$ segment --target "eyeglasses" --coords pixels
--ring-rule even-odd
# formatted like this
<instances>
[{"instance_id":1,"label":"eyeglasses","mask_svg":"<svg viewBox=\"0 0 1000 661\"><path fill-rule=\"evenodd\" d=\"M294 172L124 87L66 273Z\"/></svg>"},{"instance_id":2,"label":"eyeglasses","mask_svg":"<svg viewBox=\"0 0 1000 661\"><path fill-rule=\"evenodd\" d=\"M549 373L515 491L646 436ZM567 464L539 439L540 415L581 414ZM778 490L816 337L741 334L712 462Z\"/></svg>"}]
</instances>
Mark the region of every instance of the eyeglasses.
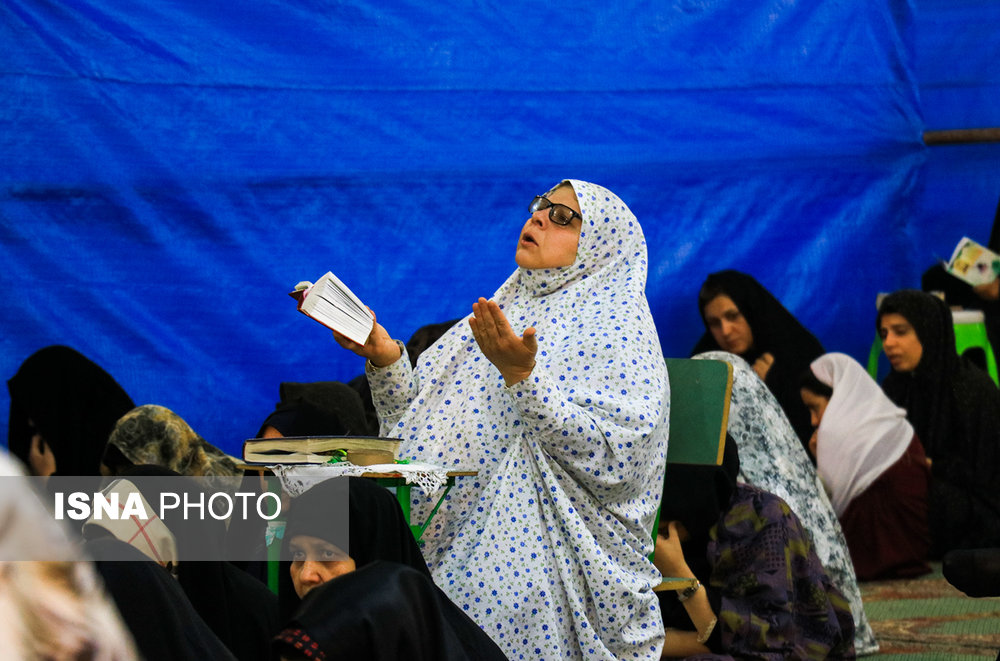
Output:
<instances>
[{"instance_id":1,"label":"eyeglasses","mask_svg":"<svg viewBox=\"0 0 1000 661\"><path fill-rule=\"evenodd\" d=\"M549 199L543 196L535 196L529 208L532 214L540 210L549 209L549 220L557 225L564 226L569 225L574 218L583 218L579 213L565 205L556 203L552 203Z\"/></svg>"}]
</instances>

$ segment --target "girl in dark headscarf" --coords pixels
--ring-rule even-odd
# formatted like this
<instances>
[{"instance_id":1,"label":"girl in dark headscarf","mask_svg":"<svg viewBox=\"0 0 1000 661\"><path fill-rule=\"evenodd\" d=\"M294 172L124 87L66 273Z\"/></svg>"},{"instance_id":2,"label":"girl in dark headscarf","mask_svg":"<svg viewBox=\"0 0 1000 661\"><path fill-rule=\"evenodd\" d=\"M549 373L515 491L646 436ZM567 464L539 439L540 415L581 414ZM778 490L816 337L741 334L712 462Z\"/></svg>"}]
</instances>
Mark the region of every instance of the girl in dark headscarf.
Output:
<instances>
[{"instance_id":1,"label":"girl in dark headscarf","mask_svg":"<svg viewBox=\"0 0 1000 661\"><path fill-rule=\"evenodd\" d=\"M349 549L346 558L341 554L341 560L350 560L350 568L345 564L327 571L320 569L318 576L308 564L304 546L296 561L283 561L280 573L279 594L282 616L287 617L297 608L302 597L310 590L326 580L354 568L359 569L378 560L383 560L407 565L429 577L430 573L395 496L391 492L368 479L357 477L339 477L320 482L293 500L289 508L283 539L283 558L292 558L302 536L330 542L343 538L339 529L341 518L331 515L331 508L336 507L338 497L344 493L343 480L348 482Z\"/></svg>"},{"instance_id":2,"label":"girl in dark headscarf","mask_svg":"<svg viewBox=\"0 0 1000 661\"><path fill-rule=\"evenodd\" d=\"M344 383L333 381L302 383L284 382L279 385L280 400L271 414L266 418L258 432L258 437L275 437L330 435L349 435L358 436L377 435L377 426L373 429L369 427L361 400L356 390Z\"/></svg>"},{"instance_id":3,"label":"girl in dark headscarf","mask_svg":"<svg viewBox=\"0 0 1000 661\"><path fill-rule=\"evenodd\" d=\"M938 556L951 549L1000 546L1000 393L985 371L956 355L952 316L946 304L934 296L915 290L902 290L886 296L879 310L876 325L892 369L881 386L891 400L904 409L931 462L931 482L928 503L933 555Z\"/></svg>"},{"instance_id":4,"label":"girl in dark headscarf","mask_svg":"<svg viewBox=\"0 0 1000 661\"><path fill-rule=\"evenodd\" d=\"M10 451L37 475L49 474L92 476L99 475L102 455L110 433L116 421L135 406L132 400L117 382L102 368L75 350L65 346L49 346L38 351L25 360L8 384L11 399L8 442Z\"/></svg>"},{"instance_id":5,"label":"girl in dark headscarf","mask_svg":"<svg viewBox=\"0 0 1000 661\"><path fill-rule=\"evenodd\" d=\"M734 658L783 659L854 658L854 624L848 602L830 581L801 523L785 502L768 492L737 481L739 459L735 442L728 435L722 466L667 465L655 562L665 577L698 578L698 585L678 593L660 591L661 611L667 631L664 657L713 653Z\"/></svg>"},{"instance_id":6,"label":"girl in dark headscarf","mask_svg":"<svg viewBox=\"0 0 1000 661\"><path fill-rule=\"evenodd\" d=\"M809 413L799 397L798 379L813 360L824 353L822 345L778 300L751 276L734 270L726 270L710 274L702 285L698 300L699 310L707 331L692 350L692 355L719 349L739 355L750 364L775 396L803 444L807 444L812 432Z\"/></svg>"}]
</instances>

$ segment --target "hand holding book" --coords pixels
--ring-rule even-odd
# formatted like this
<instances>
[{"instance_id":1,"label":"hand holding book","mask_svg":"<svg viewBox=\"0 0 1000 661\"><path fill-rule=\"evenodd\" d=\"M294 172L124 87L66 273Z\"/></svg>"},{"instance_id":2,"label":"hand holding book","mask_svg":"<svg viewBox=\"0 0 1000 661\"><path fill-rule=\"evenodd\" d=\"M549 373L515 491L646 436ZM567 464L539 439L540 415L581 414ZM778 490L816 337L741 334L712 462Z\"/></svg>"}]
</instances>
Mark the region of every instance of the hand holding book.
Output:
<instances>
[{"instance_id":1,"label":"hand holding book","mask_svg":"<svg viewBox=\"0 0 1000 661\"><path fill-rule=\"evenodd\" d=\"M376 322L375 314L341 281L331 272L326 272L316 283L300 282L290 294L298 303L298 310L331 329L335 338L340 345L369 360L376 366L387 366L399 358L401 354L399 347L383 327Z\"/></svg>"},{"instance_id":2,"label":"hand holding book","mask_svg":"<svg viewBox=\"0 0 1000 661\"><path fill-rule=\"evenodd\" d=\"M375 321L374 326L365 343L360 344L335 330L333 332L335 340L343 347L362 357L368 359L375 367L384 367L393 363L401 357L401 351L398 345L383 327ZM374 311L372 312L373 322L375 319Z\"/></svg>"}]
</instances>

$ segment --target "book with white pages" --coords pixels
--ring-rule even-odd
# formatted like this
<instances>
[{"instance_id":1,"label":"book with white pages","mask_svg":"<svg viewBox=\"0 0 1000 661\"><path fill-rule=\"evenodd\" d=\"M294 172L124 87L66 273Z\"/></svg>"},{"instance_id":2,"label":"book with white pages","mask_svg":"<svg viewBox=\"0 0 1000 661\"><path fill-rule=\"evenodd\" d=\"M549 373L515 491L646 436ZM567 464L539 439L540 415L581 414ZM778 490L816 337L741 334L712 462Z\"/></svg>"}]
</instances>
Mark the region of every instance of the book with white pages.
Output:
<instances>
[{"instance_id":1,"label":"book with white pages","mask_svg":"<svg viewBox=\"0 0 1000 661\"><path fill-rule=\"evenodd\" d=\"M301 312L359 344L365 344L375 324L374 316L365 304L338 278L330 271L313 283L301 281L289 295L298 300L298 308Z\"/></svg>"}]
</instances>

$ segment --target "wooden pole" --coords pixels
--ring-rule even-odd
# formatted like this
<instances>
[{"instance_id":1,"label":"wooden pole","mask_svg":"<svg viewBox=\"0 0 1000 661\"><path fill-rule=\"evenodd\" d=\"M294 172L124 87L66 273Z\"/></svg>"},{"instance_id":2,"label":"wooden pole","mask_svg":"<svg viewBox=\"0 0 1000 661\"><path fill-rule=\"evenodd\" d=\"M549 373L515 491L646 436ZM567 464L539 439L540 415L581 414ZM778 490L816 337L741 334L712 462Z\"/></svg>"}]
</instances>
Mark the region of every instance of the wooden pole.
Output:
<instances>
[{"instance_id":1,"label":"wooden pole","mask_svg":"<svg viewBox=\"0 0 1000 661\"><path fill-rule=\"evenodd\" d=\"M923 140L926 145L969 144L977 143L1000 142L1000 128L994 127L992 128L957 129L948 130L928 131L923 132Z\"/></svg>"}]
</instances>

